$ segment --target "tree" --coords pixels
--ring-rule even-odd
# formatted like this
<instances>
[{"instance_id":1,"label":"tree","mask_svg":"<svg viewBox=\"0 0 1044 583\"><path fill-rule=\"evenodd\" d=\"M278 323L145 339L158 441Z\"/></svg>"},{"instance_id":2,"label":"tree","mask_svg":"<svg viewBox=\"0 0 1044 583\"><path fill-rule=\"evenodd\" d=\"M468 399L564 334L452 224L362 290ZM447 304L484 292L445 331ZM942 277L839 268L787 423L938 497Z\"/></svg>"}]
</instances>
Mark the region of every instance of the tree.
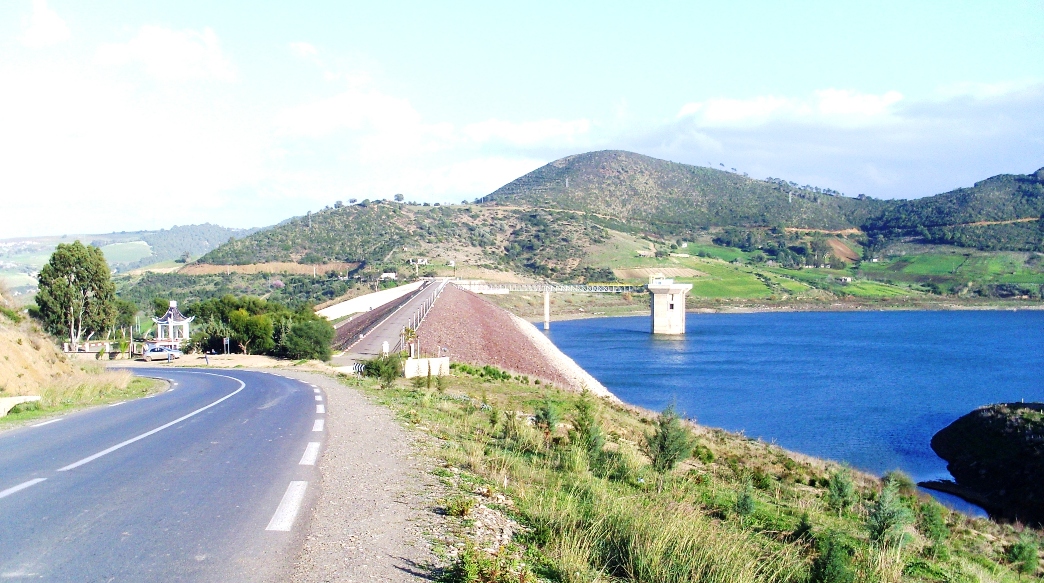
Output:
<instances>
[{"instance_id":1,"label":"tree","mask_svg":"<svg viewBox=\"0 0 1044 583\"><path fill-rule=\"evenodd\" d=\"M241 345L245 354L262 354L271 350L274 346L273 334L274 328L271 318L264 314L250 315L245 309L238 309L230 314L230 324L233 339Z\"/></svg>"},{"instance_id":2,"label":"tree","mask_svg":"<svg viewBox=\"0 0 1044 583\"><path fill-rule=\"evenodd\" d=\"M831 476L829 480L827 496L827 503L829 507L837 511L839 514L846 510L854 504L856 497L855 488L852 479L850 470L843 467L836 470Z\"/></svg>"},{"instance_id":3,"label":"tree","mask_svg":"<svg viewBox=\"0 0 1044 583\"><path fill-rule=\"evenodd\" d=\"M325 361L330 360L331 354L330 346L334 337L334 330L327 320L312 320L293 324L283 343L287 358L294 359L315 359Z\"/></svg>"},{"instance_id":4,"label":"tree","mask_svg":"<svg viewBox=\"0 0 1044 583\"><path fill-rule=\"evenodd\" d=\"M643 448L644 453L651 459L654 470L661 474L671 471L681 461L685 459L690 455L692 447L692 441L688 431L684 428L673 404L667 407L658 417L654 432L646 435L646 441Z\"/></svg>"},{"instance_id":5,"label":"tree","mask_svg":"<svg viewBox=\"0 0 1044 583\"><path fill-rule=\"evenodd\" d=\"M395 194L394 196L394 200L397 202L402 202L404 199L404 195L402 194Z\"/></svg>"},{"instance_id":6,"label":"tree","mask_svg":"<svg viewBox=\"0 0 1044 583\"><path fill-rule=\"evenodd\" d=\"M546 394L544 400L535 413L535 422L537 426L542 429L545 437L545 441L549 442L558 424L560 417L557 408L551 400Z\"/></svg>"},{"instance_id":7,"label":"tree","mask_svg":"<svg viewBox=\"0 0 1044 583\"><path fill-rule=\"evenodd\" d=\"M595 414L595 405L591 400L589 392L585 389L575 406L575 414L572 421L573 429L570 436L572 442L576 444L586 452L591 463L597 463L602 451L604 440L601 428Z\"/></svg>"},{"instance_id":8,"label":"tree","mask_svg":"<svg viewBox=\"0 0 1044 583\"><path fill-rule=\"evenodd\" d=\"M830 532L818 540L818 553L812 565L810 581L814 583L852 583L855 579L855 573L851 566L851 548L845 542L843 537L835 532Z\"/></svg>"},{"instance_id":9,"label":"tree","mask_svg":"<svg viewBox=\"0 0 1044 583\"><path fill-rule=\"evenodd\" d=\"M906 526L913 522L912 512L901 502L897 486L893 483L887 483L883 489L880 495L870 509L867 521L867 527L871 541L883 546L896 545L902 542L903 532Z\"/></svg>"},{"instance_id":10,"label":"tree","mask_svg":"<svg viewBox=\"0 0 1044 583\"><path fill-rule=\"evenodd\" d=\"M1038 549L1036 542L1028 536L1024 536L1008 550L1008 557L1018 573L1020 580L1023 574L1032 574L1036 572L1039 564Z\"/></svg>"},{"instance_id":11,"label":"tree","mask_svg":"<svg viewBox=\"0 0 1044 583\"><path fill-rule=\"evenodd\" d=\"M57 335L68 335L71 344L75 350L85 333L89 338L95 334L109 330L117 318L117 308L115 302L115 289L107 263L101 250L97 247L84 245L76 240L73 244L59 244L46 265L42 268L39 278L39 291L36 297L39 315L51 333Z\"/></svg>"}]
</instances>

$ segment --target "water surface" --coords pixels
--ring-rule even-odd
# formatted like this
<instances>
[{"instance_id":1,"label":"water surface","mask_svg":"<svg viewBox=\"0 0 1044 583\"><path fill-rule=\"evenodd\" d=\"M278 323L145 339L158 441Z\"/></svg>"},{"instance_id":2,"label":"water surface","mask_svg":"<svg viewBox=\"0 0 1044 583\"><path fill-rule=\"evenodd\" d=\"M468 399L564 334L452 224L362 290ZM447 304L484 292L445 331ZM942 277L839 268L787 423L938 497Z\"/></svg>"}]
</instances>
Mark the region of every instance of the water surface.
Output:
<instances>
[{"instance_id":1,"label":"water surface","mask_svg":"<svg viewBox=\"0 0 1044 583\"><path fill-rule=\"evenodd\" d=\"M931 437L950 422L982 405L1003 401L1044 401L1044 311L961 311L957 312L809 312L733 314L688 314L686 336L677 339L649 335L649 317L623 317L554 322L549 333L553 342L625 402L660 411L671 402L702 424L740 432L810 455L846 462L854 467L879 474L899 467L918 481L949 477L945 463L929 447ZM939 496L951 505L962 506L951 497Z\"/></svg>"}]
</instances>

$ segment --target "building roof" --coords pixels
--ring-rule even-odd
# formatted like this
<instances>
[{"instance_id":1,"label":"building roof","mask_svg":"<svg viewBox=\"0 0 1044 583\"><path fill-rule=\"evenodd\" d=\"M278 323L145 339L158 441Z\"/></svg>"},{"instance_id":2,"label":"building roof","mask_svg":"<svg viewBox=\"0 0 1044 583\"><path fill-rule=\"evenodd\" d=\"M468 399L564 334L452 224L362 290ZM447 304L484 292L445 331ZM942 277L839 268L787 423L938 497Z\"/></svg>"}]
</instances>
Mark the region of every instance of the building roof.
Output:
<instances>
[{"instance_id":1,"label":"building roof","mask_svg":"<svg viewBox=\"0 0 1044 583\"><path fill-rule=\"evenodd\" d=\"M171 301L167 312L160 318L153 318L153 322L161 324L179 324L193 321L195 317L186 317L178 310L176 301Z\"/></svg>"}]
</instances>

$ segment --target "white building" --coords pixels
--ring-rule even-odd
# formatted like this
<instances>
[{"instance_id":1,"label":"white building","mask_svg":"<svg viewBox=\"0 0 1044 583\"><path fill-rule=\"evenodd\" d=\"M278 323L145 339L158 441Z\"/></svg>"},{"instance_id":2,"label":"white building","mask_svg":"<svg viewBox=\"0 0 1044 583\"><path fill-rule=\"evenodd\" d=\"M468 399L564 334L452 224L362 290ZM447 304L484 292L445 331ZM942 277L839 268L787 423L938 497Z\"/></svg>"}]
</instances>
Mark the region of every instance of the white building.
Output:
<instances>
[{"instance_id":1,"label":"white building","mask_svg":"<svg viewBox=\"0 0 1044 583\"><path fill-rule=\"evenodd\" d=\"M156 333L155 340L147 344L166 347L174 349L180 349L182 344L190 338L190 324L195 317L186 317L178 310L176 301L170 301L168 311L160 318L152 318L156 325Z\"/></svg>"}]
</instances>

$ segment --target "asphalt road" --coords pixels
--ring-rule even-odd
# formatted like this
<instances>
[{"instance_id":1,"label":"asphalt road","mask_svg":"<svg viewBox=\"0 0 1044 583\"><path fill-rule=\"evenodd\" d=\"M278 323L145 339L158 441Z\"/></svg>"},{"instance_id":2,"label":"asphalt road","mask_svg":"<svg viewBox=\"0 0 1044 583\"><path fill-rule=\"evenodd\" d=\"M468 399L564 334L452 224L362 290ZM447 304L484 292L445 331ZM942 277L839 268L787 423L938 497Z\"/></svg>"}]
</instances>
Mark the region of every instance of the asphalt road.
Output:
<instances>
[{"instance_id":1,"label":"asphalt road","mask_svg":"<svg viewBox=\"0 0 1044 583\"><path fill-rule=\"evenodd\" d=\"M256 581L285 580L319 484L315 460L324 444L325 395L305 382L265 373L237 370L135 369L135 374L172 379L171 390L148 398L88 410L0 434L0 579L59 581Z\"/></svg>"},{"instance_id":2,"label":"asphalt road","mask_svg":"<svg viewBox=\"0 0 1044 583\"><path fill-rule=\"evenodd\" d=\"M394 350L400 339L400 334L403 327L415 325L425 305L430 305L437 294L448 283L448 278L439 278L424 287L408 302L397 310L378 326L366 334L366 336L342 354L333 357L333 364L337 366L347 366L354 362L382 355L384 341L388 343L390 350Z\"/></svg>"}]
</instances>

